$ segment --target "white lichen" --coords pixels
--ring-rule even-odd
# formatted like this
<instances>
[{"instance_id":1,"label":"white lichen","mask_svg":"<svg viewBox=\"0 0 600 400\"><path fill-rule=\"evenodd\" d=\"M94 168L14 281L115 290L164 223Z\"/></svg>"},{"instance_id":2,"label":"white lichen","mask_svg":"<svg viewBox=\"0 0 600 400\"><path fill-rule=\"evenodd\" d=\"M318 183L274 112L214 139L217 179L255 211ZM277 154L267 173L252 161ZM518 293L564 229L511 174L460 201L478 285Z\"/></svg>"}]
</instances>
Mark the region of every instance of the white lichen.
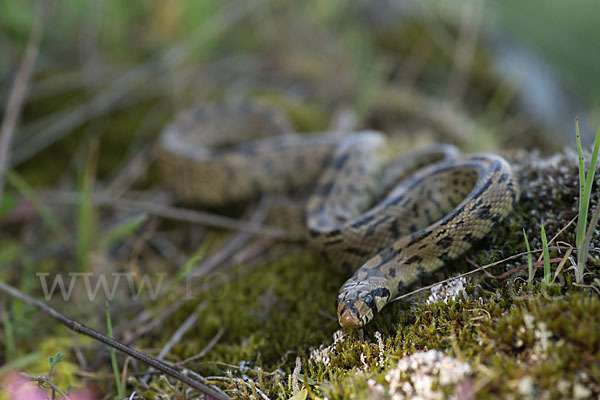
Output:
<instances>
[{"instance_id":1,"label":"white lichen","mask_svg":"<svg viewBox=\"0 0 600 400\"><path fill-rule=\"evenodd\" d=\"M517 388L518 392L522 395L531 397L534 396L535 392L535 387L533 378L529 376L524 376L519 382Z\"/></svg>"},{"instance_id":2,"label":"white lichen","mask_svg":"<svg viewBox=\"0 0 600 400\"><path fill-rule=\"evenodd\" d=\"M387 373L385 378L389 385L388 392L392 400L402 400L406 399L421 400L438 399L443 397L443 392L433 389L436 382L443 386L457 383L473 372L470 365L445 355L441 352L434 350L424 352L418 352L403 358L398 363L398 365Z\"/></svg>"},{"instance_id":3,"label":"white lichen","mask_svg":"<svg viewBox=\"0 0 600 400\"><path fill-rule=\"evenodd\" d=\"M369 388L369 398L378 400L381 399L386 399L386 394L385 387L381 384L376 382L374 379L371 378L367 380L367 384Z\"/></svg>"},{"instance_id":4,"label":"white lichen","mask_svg":"<svg viewBox=\"0 0 600 400\"><path fill-rule=\"evenodd\" d=\"M576 382L573 386L573 398L576 399L586 399L591 397L592 393L592 391L580 383Z\"/></svg>"},{"instance_id":5,"label":"white lichen","mask_svg":"<svg viewBox=\"0 0 600 400\"><path fill-rule=\"evenodd\" d=\"M326 346L322 345L317 349L313 349L310 354L309 360L310 362L328 365L330 364L331 360L330 352L334 349L337 344L346 341L346 336L342 330L339 330L333 333L333 344Z\"/></svg>"},{"instance_id":6,"label":"white lichen","mask_svg":"<svg viewBox=\"0 0 600 400\"><path fill-rule=\"evenodd\" d=\"M535 340L531 357L535 362L547 358L548 352L551 344L552 332L548 329L547 324L543 321L539 321L536 323L534 315L527 313L523 317L524 325L519 328L519 333L524 333L526 330L533 331ZM518 348L524 344L522 340L520 340L516 343Z\"/></svg>"},{"instance_id":7,"label":"white lichen","mask_svg":"<svg viewBox=\"0 0 600 400\"><path fill-rule=\"evenodd\" d=\"M427 304L436 303L441 299L445 304L449 300L453 300L459 297L461 293L466 293L465 288L467 281L465 277L461 277L456 279L451 280L443 284L436 285L431 288L431 292L429 296L426 301Z\"/></svg>"},{"instance_id":8,"label":"white lichen","mask_svg":"<svg viewBox=\"0 0 600 400\"><path fill-rule=\"evenodd\" d=\"M377 364L381 367L383 367L385 363L385 349L382 336L380 332L376 331L374 335L376 336L379 351Z\"/></svg>"}]
</instances>

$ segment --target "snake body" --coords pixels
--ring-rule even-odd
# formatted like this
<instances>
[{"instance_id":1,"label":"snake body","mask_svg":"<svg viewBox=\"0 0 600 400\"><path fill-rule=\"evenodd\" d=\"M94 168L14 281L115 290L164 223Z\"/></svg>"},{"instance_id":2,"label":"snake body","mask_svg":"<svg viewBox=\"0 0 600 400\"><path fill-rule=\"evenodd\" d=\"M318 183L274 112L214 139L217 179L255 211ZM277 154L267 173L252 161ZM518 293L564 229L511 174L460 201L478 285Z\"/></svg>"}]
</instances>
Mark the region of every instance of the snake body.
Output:
<instances>
[{"instance_id":1,"label":"snake body","mask_svg":"<svg viewBox=\"0 0 600 400\"><path fill-rule=\"evenodd\" d=\"M355 273L340 289L336 302L339 323L342 327L355 328L364 326L389 302L425 274L436 270L464 252L488 233L496 223L508 215L519 195L517 183L510 166L503 158L490 154L459 155L453 146L433 146L400 158L390 155L388 142L381 133L369 131L347 134L293 135L283 119L265 109L243 103L239 105L212 105L195 107L182 112L162 133L159 143L160 163L167 181L183 199L214 206L243 201L268 191L286 191L314 186L305 210L308 241L320 252L327 263Z\"/></svg>"}]
</instances>

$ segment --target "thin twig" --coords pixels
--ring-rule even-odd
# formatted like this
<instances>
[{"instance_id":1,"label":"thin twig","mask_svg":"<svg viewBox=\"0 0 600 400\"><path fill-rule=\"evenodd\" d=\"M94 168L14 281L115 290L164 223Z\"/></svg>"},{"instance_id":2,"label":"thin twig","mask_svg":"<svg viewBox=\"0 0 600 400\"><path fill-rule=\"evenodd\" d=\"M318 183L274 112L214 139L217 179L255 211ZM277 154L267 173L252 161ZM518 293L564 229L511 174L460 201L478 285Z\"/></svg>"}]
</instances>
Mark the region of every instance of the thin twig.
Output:
<instances>
[{"instance_id":1,"label":"thin twig","mask_svg":"<svg viewBox=\"0 0 600 400\"><path fill-rule=\"evenodd\" d=\"M264 400L270 400L268 396L263 392L255 385L251 385L243 379L241 378L237 378L237 380L247 387L251 389L256 391ZM211 376L210 379L213 380L230 381L230 378L224 377L215 376Z\"/></svg>"},{"instance_id":2,"label":"thin twig","mask_svg":"<svg viewBox=\"0 0 600 400\"><path fill-rule=\"evenodd\" d=\"M42 100L58 96L67 92L79 90L88 83L93 85L97 88L104 86L106 82L114 79L123 72L123 67L111 66L103 66L97 81L91 82L86 82L86 79L80 70L59 71L46 77L42 76L36 76L35 84L31 91L28 93L27 100L29 102ZM0 103L4 103L8 98L8 93L2 92L0 95ZM17 144L17 138L15 138L15 144Z\"/></svg>"},{"instance_id":3,"label":"thin twig","mask_svg":"<svg viewBox=\"0 0 600 400\"><path fill-rule=\"evenodd\" d=\"M434 52L434 47L428 44L428 39L423 36L420 40L417 40L411 45L411 49L399 66L394 75L397 75L401 79L404 86L410 88L414 88L417 81L423 72L426 66L430 65L430 61Z\"/></svg>"},{"instance_id":4,"label":"thin twig","mask_svg":"<svg viewBox=\"0 0 600 400\"><path fill-rule=\"evenodd\" d=\"M162 93L158 85L149 85L145 92L130 90L126 90L127 82L119 82L123 85L106 89L88 101L77 105L67 110L62 110L31 124L34 126L24 128L27 133L32 130L33 134L23 135L24 139L13 147L10 165L15 166L30 159L40 152L69 134L75 132L77 128L81 126L88 121L110 112L125 109L141 101L161 97ZM127 96L122 95L123 90L127 92Z\"/></svg>"},{"instance_id":5,"label":"thin twig","mask_svg":"<svg viewBox=\"0 0 600 400\"><path fill-rule=\"evenodd\" d=\"M22 373L21 375L32 381L37 382L41 386L46 385L52 389L52 399L56 398L55 397L55 392L58 392L62 396L62 400L71 400L71 398L65 393L56 385L52 383L50 379L43 376L33 377L28 374Z\"/></svg>"},{"instance_id":6,"label":"thin twig","mask_svg":"<svg viewBox=\"0 0 600 400\"><path fill-rule=\"evenodd\" d=\"M598 222L600 215L600 203L596 205L596 206L589 224L583 243L582 248L578 250L584 254L588 253L588 249L591 242L592 237L596 230L596 226ZM585 268L585 265L582 267Z\"/></svg>"},{"instance_id":7,"label":"thin twig","mask_svg":"<svg viewBox=\"0 0 600 400\"><path fill-rule=\"evenodd\" d=\"M172 207L167 205L154 202L149 202L123 198L115 199L105 194L93 194L92 201L96 206L107 206L120 209L148 213L152 215L164 218L184 221L190 223L194 223L214 227L234 230L267 236L292 241L299 241L303 240L303 235L297 233L289 232L277 228L244 221L211 213L195 210L177 207ZM39 193L45 202L51 204L78 204L80 200L77 192L55 191L47 191Z\"/></svg>"},{"instance_id":8,"label":"thin twig","mask_svg":"<svg viewBox=\"0 0 600 400\"><path fill-rule=\"evenodd\" d=\"M154 160L156 153L153 149L153 144L148 142L149 137L154 135L158 126L162 125L165 116L168 115L169 105L168 101L162 100L155 105L146 113L133 134L129 144L129 148L125 157L125 161L107 176L106 183L105 193L118 197L122 196L135 182L147 172L149 166Z\"/></svg>"},{"instance_id":9,"label":"thin twig","mask_svg":"<svg viewBox=\"0 0 600 400\"><path fill-rule=\"evenodd\" d=\"M555 271L554 278L553 276L552 282L554 282L563 268L570 256L574 248L572 247L567 250L567 251L557 267Z\"/></svg>"},{"instance_id":10,"label":"thin twig","mask_svg":"<svg viewBox=\"0 0 600 400\"><path fill-rule=\"evenodd\" d=\"M217 252L205 261L201 263L190 271L187 276L194 276L192 277L204 276L214 271L224 262L244 246L253 235L252 232L244 231L239 233ZM263 197L249 222L249 226L259 226L263 222L267 215L271 202L270 197Z\"/></svg>"},{"instance_id":11,"label":"thin twig","mask_svg":"<svg viewBox=\"0 0 600 400\"><path fill-rule=\"evenodd\" d=\"M415 5L414 10L417 14L418 18L417 21L440 50L450 57L452 52L451 50L454 46L455 41L453 36L443 23L441 23L435 13L431 11L431 6L426 2L417 1L413 3Z\"/></svg>"},{"instance_id":12,"label":"thin twig","mask_svg":"<svg viewBox=\"0 0 600 400\"><path fill-rule=\"evenodd\" d=\"M86 91L91 92L96 81L98 81L100 71L99 64L99 50L98 45L100 33L100 27L105 16L106 0L88 1L87 15L82 20L79 33L78 52L79 59L82 64L82 74L85 80Z\"/></svg>"},{"instance_id":13,"label":"thin twig","mask_svg":"<svg viewBox=\"0 0 600 400\"><path fill-rule=\"evenodd\" d=\"M129 373L129 364L133 359L129 356L127 356L123 364L123 366L121 374L121 382L127 382L127 378Z\"/></svg>"},{"instance_id":14,"label":"thin twig","mask_svg":"<svg viewBox=\"0 0 600 400\"><path fill-rule=\"evenodd\" d=\"M151 321L147 321L148 318L137 318L132 324L139 327L136 331L130 334L124 341L127 343L131 343L160 326L172 314L190 302L196 300L203 294L210 289L214 289L214 286L210 287L206 285L198 285L190 295L180 296L182 299L170 304L160 312L158 316L154 317ZM244 271L246 272L258 266L264 265L268 262L263 259L255 259L250 261L242 260L238 260L240 264L244 264ZM226 284L231 282L236 277L232 274L228 274L225 278L220 280L218 284ZM276 259L282 255L282 253L277 252L272 255L272 259Z\"/></svg>"},{"instance_id":15,"label":"thin twig","mask_svg":"<svg viewBox=\"0 0 600 400\"><path fill-rule=\"evenodd\" d=\"M184 334L193 326L194 326L198 319L198 314L206 309L206 303L200 303L188 318L184 322L175 332L163 347L159 353L157 358L161 360L168 354L171 349L176 343L180 341Z\"/></svg>"},{"instance_id":16,"label":"thin twig","mask_svg":"<svg viewBox=\"0 0 600 400\"><path fill-rule=\"evenodd\" d=\"M73 341L73 349L80 366L83 370L87 369L88 365L86 360L81 350L81 348L77 335L72 332L70 332L72 336L71 337Z\"/></svg>"},{"instance_id":17,"label":"thin twig","mask_svg":"<svg viewBox=\"0 0 600 400\"><path fill-rule=\"evenodd\" d=\"M118 107L132 98L132 93L148 82L164 74L181 66L189 56L193 47L210 40L221 34L255 9L261 1L257 1L234 2L224 7L212 18L205 23L201 25L182 42L170 47L154 59L144 64L135 67L121 75L110 84L108 88L98 94L89 101L78 106L50 124L14 150L11 166L27 160L73 131L91 118L101 115Z\"/></svg>"},{"instance_id":18,"label":"thin twig","mask_svg":"<svg viewBox=\"0 0 600 400\"><path fill-rule=\"evenodd\" d=\"M27 46L7 102L1 127L0 128L0 201L2 201L5 176L5 171L9 163L9 151L14 133L21 114L25 97L33 69L39 50L40 43L42 39L44 28L54 1L50 0L46 0L39 4Z\"/></svg>"},{"instance_id":19,"label":"thin twig","mask_svg":"<svg viewBox=\"0 0 600 400\"><path fill-rule=\"evenodd\" d=\"M577 215L574 217L562 228L548 241L548 245L552 244L558 237L561 233L565 231L568 227L574 223L577 218ZM542 260L543 256L541 253L538 259L538 262Z\"/></svg>"},{"instance_id":20,"label":"thin twig","mask_svg":"<svg viewBox=\"0 0 600 400\"><path fill-rule=\"evenodd\" d=\"M396 297L389 302L397 301L404 298L408 297L423 291L428 290L438 285L442 284L483 271L494 266L496 266L511 260L524 256L528 254L539 253L543 251L541 249L537 249L530 252L524 252L513 255L501 260L479 267L473 270L467 272L435 283L427 286L422 287L408 293L403 294ZM567 249L567 247L559 246L553 246L548 249Z\"/></svg>"},{"instance_id":21,"label":"thin twig","mask_svg":"<svg viewBox=\"0 0 600 400\"><path fill-rule=\"evenodd\" d=\"M463 8L460 31L458 39L455 44L453 62L453 67L450 76L446 92L446 101L455 104L460 104L467 85L473 60L482 18L482 9L484 5L482 0L470 0L464 3Z\"/></svg>"},{"instance_id":22,"label":"thin twig","mask_svg":"<svg viewBox=\"0 0 600 400\"><path fill-rule=\"evenodd\" d=\"M583 288L593 289L599 296L600 294L600 290L596 287L594 285L590 285L580 284L575 283L572 285L577 286Z\"/></svg>"},{"instance_id":23,"label":"thin twig","mask_svg":"<svg viewBox=\"0 0 600 400\"><path fill-rule=\"evenodd\" d=\"M145 174L152 159L151 145L146 145L141 148L128 159L126 163L116 176L110 182L105 189L105 193L116 198L122 196L139 178Z\"/></svg>"},{"instance_id":24,"label":"thin twig","mask_svg":"<svg viewBox=\"0 0 600 400\"><path fill-rule=\"evenodd\" d=\"M219 400L231 400L229 396L217 389L200 382L185 375L161 361L155 358L142 353L84 325L71 319L42 302L27 295L0 280L0 290L17 299L36 308L52 317L75 332L83 334L114 348L158 370L171 377L184 383L200 392Z\"/></svg>"},{"instance_id":25,"label":"thin twig","mask_svg":"<svg viewBox=\"0 0 600 400\"><path fill-rule=\"evenodd\" d=\"M178 365L183 365L192 361L194 361L203 357L215 346L226 331L226 327L224 325L211 340L198 354L188 358L175 364Z\"/></svg>"},{"instance_id":26,"label":"thin twig","mask_svg":"<svg viewBox=\"0 0 600 400\"><path fill-rule=\"evenodd\" d=\"M528 269L529 265L523 265L516 267L497 276L490 273L485 270L483 271L486 275L486 276L490 277L494 279L502 279L513 274L522 270ZM539 261L532 264L536 271L538 267L543 265L543 261ZM466 261L477 268L481 267L473 261L467 257ZM552 263L560 262L564 259L558 258L554 258L549 260Z\"/></svg>"},{"instance_id":27,"label":"thin twig","mask_svg":"<svg viewBox=\"0 0 600 400\"><path fill-rule=\"evenodd\" d=\"M207 285L200 285L188 296L180 296L182 299L170 304L165 308L161 310L159 315L155 316L151 321L146 321L150 318L140 318L136 319L134 325L140 327L134 332L128 334L124 341L127 343L131 343L137 340L144 335L147 334L163 324L164 321L171 315L190 302L195 300L204 293L210 289L214 289L214 287L209 288ZM219 284L226 284L231 282L236 277L230 273L226 278L219 281ZM258 263L251 265L244 265L245 269L259 265Z\"/></svg>"},{"instance_id":28,"label":"thin twig","mask_svg":"<svg viewBox=\"0 0 600 400\"><path fill-rule=\"evenodd\" d=\"M241 232L236 235L216 253L210 256L206 261L202 262L186 274L189 277L199 278L207 276L219 268L239 250L253 235L246 232ZM130 343L131 341L136 339L143 334L161 324L166 318L192 299L197 297L200 293L195 293L191 295L188 292L184 301L180 301L169 305L159 316L154 318L149 324L139 320L135 324L141 327L132 337L127 338L126 342ZM271 201L269 197L264 197L259 204L256 210L250 220L250 223L261 223L267 214Z\"/></svg>"},{"instance_id":29,"label":"thin twig","mask_svg":"<svg viewBox=\"0 0 600 400\"><path fill-rule=\"evenodd\" d=\"M175 344L181 341L181 339L187 331L195 325L198 319L198 314L206 309L206 303L200 303L196 308L173 334L162 348L157 357L158 360L163 360L164 358ZM149 375L147 375L142 378L142 381L147 382ZM151 368L146 371L148 374L152 373L155 369Z\"/></svg>"},{"instance_id":30,"label":"thin twig","mask_svg":"<svg viewBox=\"0 0 600 400\"><path fill-rule=\"evenodd\" d=\"M126 329L125 334L124 343L131 343L160 326L171 315L177 311L186 304L192 300L190 300L171 303L156 316L148 322L149 317L145 318L136 318L134 325L139 327L135 332L131 333ZM151 315L154 313L146 313Z\"/></svg>"}]
</instances>

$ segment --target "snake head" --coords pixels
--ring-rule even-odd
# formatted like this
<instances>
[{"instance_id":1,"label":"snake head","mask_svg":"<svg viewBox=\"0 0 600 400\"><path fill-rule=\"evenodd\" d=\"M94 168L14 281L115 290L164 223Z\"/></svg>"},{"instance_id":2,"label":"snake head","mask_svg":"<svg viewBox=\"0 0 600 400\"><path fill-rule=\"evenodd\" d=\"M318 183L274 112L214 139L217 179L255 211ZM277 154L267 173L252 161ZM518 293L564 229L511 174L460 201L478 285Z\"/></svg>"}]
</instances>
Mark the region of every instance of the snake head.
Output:
<instances>
[{"instance_id":1,"label":"snake head","mask_svg":"<svg viewBox=\"0 0 600 400\"><path fill-rule=\"evenodd\" d=\"M340 324L343 328L359 328L364 326L373 319L376 314L390 300L390 292L385 286L363 282L358 283L354 282L347 282L342 288L336 300L337 306L338 319Z\"/></svg>"}]
</instances>

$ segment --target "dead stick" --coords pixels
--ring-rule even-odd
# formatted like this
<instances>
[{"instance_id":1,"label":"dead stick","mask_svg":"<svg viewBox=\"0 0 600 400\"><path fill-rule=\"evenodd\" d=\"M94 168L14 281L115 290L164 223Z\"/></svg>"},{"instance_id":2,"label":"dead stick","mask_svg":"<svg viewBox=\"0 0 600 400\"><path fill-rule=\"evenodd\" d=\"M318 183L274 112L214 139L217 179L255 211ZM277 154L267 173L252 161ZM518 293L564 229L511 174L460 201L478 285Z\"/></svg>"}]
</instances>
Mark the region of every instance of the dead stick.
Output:
<instances>
[{"instance_id":1,"label":"dead stick","mask_svg":"<svg viewBox=\"0 0 600 400\"><path fill-rule=\"evenodd\" d=\"M442 284L483 271L489 268L523 256L529 254L541 253L543 249L537 249L529 252L524 252L513 255L501 260L479 267L475 269L444 280L438 282L433 284L422 287L408 293L403 294L396 297L390 300L390 302L394 302L413 295L426 290L430 289L437 285ZM550 250L557 249L567 249L570 247L558 246L550 246L549 248Z\"/></svg>"},{"instance_id":2,"label":"dead stick","mask_svg":"<svg viewBox=\"0 0 600 400\"><path fill-rule=\"evenodd\" d=\"M3 120L0 129L0 201L3 196L5 170L8 164L9 151L16 126L21 114L25 97L33 69L39 50L40 43L43 35L43 30L53 3L51 0L47 0L40 4L38 9L36 18L32 28L28 43L7 102Z\"/></svg>"},{"instance_id":3,"label":"dead stick","mask_svg":"<svg viewBox=\"0 0 600 400\"><path fill-rule=\"evenodd\" d=\"M257 8L264 0L256 1L234 2L222 8L215 16L197 28L182 41L164 51L155 59L124 72L117 78L110 81L109 87L99 93L87 102L79 105L69 112L65 113L59 112L59 117L13 150L9 165L14 166L26 161L63 137L72 132L90 119L101 115L120 107L120 102L131 103L134 98L133 93L148 82L169 71L173 71L180 67L189 57L191 50L200 44L217 37Z\"/></svg>"},{"instance_id":4,"label":"dead stick","mask_svg":"<svg viewBox=\"0 0 600 400\"><path fill-rule=\"evenodd\" d=\"M114 348L182 382L202 393L218 400L231 400L231 398L221 391L210 386L206 385L183 374L175 369L156 359L140 352L90 328L76 321L72 320L44 303L29 296L0 280L0 289L11 296L37 308L60 322L75 332L83 334Z\"/></svg>"},{"instance_id":5,"label":"dead stick","mask_svg":"<svg viewBox=\"0 0 600 400\"><path fill-rule=\"evenodd\" d=\"M198 210L170 206L168 205L155 202L135 200L122 197L116 199L105 194L99 193L93 195L92 200L93 204L97 206L105 206L125 210L131 210L139 212L143 211L158 217L189 222L219 228L235 230L277 238L292 241L303 241L303 235L298 232L287 232L278 228L240 220L233 218ZM62 191L44 191L39 193L43 202L50 204L79 204L78 194L74 192Z\"/></svg>"}]
</instances>

